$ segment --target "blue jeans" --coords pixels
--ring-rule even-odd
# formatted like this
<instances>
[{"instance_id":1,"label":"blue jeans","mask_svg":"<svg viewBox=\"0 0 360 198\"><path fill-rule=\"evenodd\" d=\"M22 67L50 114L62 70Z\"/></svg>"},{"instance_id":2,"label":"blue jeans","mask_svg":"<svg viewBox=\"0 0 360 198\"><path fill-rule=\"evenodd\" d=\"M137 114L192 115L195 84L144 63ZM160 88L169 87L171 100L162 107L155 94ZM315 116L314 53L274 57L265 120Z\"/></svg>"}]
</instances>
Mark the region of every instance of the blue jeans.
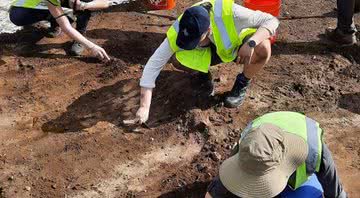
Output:
<instances>
[{"instance_id":1,"label":"blue jeans","mask_svg":"<svg viewBox=\"0 0 360 198\"><path fill-rule=\"evenodd\" d=\"M357 31L353 21L353 17L355 8L355 0L337 0L337 7L338 11L337 15L338 19L337 28L338 28L343 32L347 34L351 34L356 32Z\"/></svg>"},{"instance_id":2,"label":"blue jeans","mask_svg":"<svg viewBox=\"0 0 360 198\"><path fill-rule=\"evenodd\" d=\"M56 21L50 13L49 10L35 9L26 8L20 7L14 7L13 5L10 9L9 18L10 16L10 21L14 24L18 26L24 26L33 24L42 21L49 21L51 25L52 28L57 27L58 25ZM87 10L83 11L80 11L76 12L77 21L76 22L76 28L81 34L85 33L87 26L91 16L91 12Z\"/></svg>"}]
</instances>

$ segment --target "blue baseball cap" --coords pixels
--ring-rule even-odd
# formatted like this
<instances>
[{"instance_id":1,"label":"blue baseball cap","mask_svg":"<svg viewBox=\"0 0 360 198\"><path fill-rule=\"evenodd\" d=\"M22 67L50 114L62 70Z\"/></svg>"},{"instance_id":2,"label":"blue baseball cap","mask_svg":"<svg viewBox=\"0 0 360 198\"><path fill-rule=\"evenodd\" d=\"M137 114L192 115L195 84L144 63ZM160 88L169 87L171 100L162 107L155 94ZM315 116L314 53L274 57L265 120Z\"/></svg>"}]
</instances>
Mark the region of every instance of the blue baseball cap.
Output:
<instances>
[{"instance_id":1,"label":"blue baseball cap","mask_svg":"<svg viewBox=\"0 0 360 198\"><path fill-rule=\"evenodd\" d=\"M176 43L179 47L185 50L191 50L196 48L199 43L201 39L201 36L207 31L210 26L210 16L208 12L204 7L200 6L195 6L186 10L183 15L180 21L179 26L179 31Z\"/></svg>"}]
</instances>

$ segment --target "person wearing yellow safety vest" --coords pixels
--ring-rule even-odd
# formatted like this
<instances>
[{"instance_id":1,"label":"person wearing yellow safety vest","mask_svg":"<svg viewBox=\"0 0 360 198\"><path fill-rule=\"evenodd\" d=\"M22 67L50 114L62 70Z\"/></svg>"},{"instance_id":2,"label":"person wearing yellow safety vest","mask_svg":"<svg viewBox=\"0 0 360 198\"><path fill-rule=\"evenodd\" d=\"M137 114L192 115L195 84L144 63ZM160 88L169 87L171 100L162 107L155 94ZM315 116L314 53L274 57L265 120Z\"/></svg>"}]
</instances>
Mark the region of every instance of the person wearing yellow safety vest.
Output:
<instances>
[{"instance_id":1,"label":"person wearing yellow safety vest","mask_svg":"<svg viewBox=\"0 0 360 198\"><path fill-rule=\"evenodd\" d=\"M80 55L84 48L82 47L84 46L91 50L92 53L102 59L110 59L104 49L85 38L82 34L86 31L86 27L91 15L90 9L91 10L101 9L109 7L108 1L104 2L100 0L38 0L14 0L9 13L10 21L16 25L21 26L31 25L40 21L49 21L51 25L49 32L49 37L56 37L61 33L61 29L70 37L75 40L71 48L70 53L74 55ZM77 25L76 30L72 27L68 18L67 17L68 13L65 14L62 7L67 7L76 10L77 20Z\"/></svg>"},{"instance_id":2,"label":"person wearing yellow safety vest","mask_svg":"<svg viewBox=\"0 0 360 198\"><path fill-rule=\"evenodd\" d=\"M234 61L238 64L244 64L244 69L242 73L238 75L230 94L225 98L225 104L229 107L237 107L243 102L246 89L250 81L268 61L271 55L271 45L269 39L275 32L280 22L272 15L258 11L254 11L241 6L237 4L232 0L207 0L196 4L184 12L174 23L167 33L167 37L146 64L140 81L141 91L140 107L136 114L136 121L141 123L146 122L148 118L152 95L152 91L155 86L155 81L164 66L174 54L180 67L190 69L198 72L202 75L206 86L211 90L207 93L213 93L213 84L209 72L209 66L225 62L225 63ZM173 63L174 66L178 65Z\"/></svg>"},{"instance_id":3,"label":"person wearing yellow safety vest","mask_svg":"<svg viewBox=\"0 0 360 198\"><path fill-rule=\"evenodd\" d=\"M249 123L242 133L239 142L234 149L234 155L224 161L220 167L219 176L215 178L209 186L205 198L212 198L241 197L247 198L272 197L280 197L284 189L288 188L296 190L305 183L312 174L315 173L323 189L325 198L346 198L347 196L342 186L332 158L329 150L322 140L323 132L318 123L314 120L300 113L292 112L274 112L263 115ZM310 195L303 197L313 197Z\"/></svg>"}]
</instances>

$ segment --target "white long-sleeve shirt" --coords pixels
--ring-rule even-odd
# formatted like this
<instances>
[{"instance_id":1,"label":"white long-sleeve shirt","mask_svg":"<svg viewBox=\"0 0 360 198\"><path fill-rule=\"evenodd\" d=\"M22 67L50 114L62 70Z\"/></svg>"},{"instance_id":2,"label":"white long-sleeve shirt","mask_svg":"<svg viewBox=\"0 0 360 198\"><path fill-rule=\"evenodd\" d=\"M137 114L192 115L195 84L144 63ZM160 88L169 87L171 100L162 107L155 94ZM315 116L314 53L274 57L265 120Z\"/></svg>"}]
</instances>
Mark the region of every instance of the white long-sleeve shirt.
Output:
<instances>
[{"instance_id":1,"label":"white long-sleeve shirt","mask_svg":"<svg viewBox=\"0 0 360 198\"><path fill-rule=\"evenodd\" d=\"M238 35L244 28L258 28L260 27L265 28L269 31L271 35L274 35L279 24L278 19L271 15L260 11L254 11L246 8L237 4L233 4L233 9L234 19L236 28ZM166 38L151 57L145 66L142 76L140 80L140 86L146 88L154 88L156 79L161 71L165 65L167 63L174 53L171 48L168 39ZM212 43L214 43L214 40L212 34L210 34L209 38Z\"/></svg>"}]
</instances>

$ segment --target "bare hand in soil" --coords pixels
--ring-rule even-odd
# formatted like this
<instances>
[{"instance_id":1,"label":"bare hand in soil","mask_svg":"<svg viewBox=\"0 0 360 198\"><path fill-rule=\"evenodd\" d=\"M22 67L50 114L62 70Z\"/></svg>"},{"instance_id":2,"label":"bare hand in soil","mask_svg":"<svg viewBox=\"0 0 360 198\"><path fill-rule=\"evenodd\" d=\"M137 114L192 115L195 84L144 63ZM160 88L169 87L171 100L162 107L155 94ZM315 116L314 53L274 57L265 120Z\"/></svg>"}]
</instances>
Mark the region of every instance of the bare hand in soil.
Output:
<instances>
[{"instance_id":1,"label":"bare hand in soil","mask_svg":"<svg viewBox=\"0 0 360 198\"><path fill-rule=\"evenodd\" d=\"M136 118L140 124L144 123L148 120L149 114L149 108L144 107L140 107L137 112L136 114Z\"/></svg>"},{"instance_id":2,"label":"bare hand in soil","mask_svg":"<svg viewBox=\"0 0 360 198\"><path fill-rule=\"evenodd\" d=\"M238 53L238 58L237 56L236 63L239 64L250 64L251 59L254 52L254 48L250 47L246 42L240 49Z\"/></svg>"},{"instance_id":3,"label":"bare hand in soil","mask_svg":"<svg viewBox=\"0 0 360 198\"><path fill-rule=\"evenodd\" d=\"M108 55L104 49L97 45L94 45L91 49L92 54L97 57L98 57L103 60L106 59L108 61L110 61L110 59Z\"/></svg>"},{"instance_id":4,"label":"bare hand in soil","mask_svg":"<svg viewBox=\"0 0 360 198\"><path fill-rule=\"evenodd\" d=\"M123 120L123 124L128 126L138 124L139 123L139 119L130 119L128 120Z\"/></svg>"}]
</instances>

